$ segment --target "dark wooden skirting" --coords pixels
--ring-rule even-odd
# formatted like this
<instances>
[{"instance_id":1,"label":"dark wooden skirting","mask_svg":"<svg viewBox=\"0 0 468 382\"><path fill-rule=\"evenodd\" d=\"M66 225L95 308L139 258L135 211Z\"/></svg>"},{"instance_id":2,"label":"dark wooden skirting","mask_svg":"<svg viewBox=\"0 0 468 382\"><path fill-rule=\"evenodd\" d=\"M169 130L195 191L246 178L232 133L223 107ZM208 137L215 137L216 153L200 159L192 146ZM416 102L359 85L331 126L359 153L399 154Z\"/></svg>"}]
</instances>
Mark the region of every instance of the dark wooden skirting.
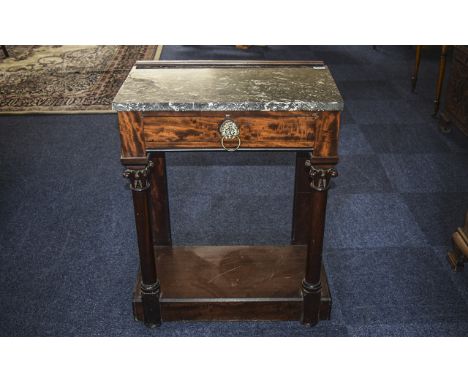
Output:
<instances>
[{"instance_id":1,"label":"dark wooden skirting","mask_svg":"<svg viewBox=\"0 0 468 382\"><path fill-rule=\"evenodd\" d=\"M158 275L161 285L160 301L162 321L183 320L300 320L303 306L301 283L304 277L306 254L306 246L218 246L166 247L156 246ZM322 293L319 319L324 320L330 318L331 298L325 271L322 266ZM134 291L133 304L135 318L143 321L144 315L140 289L141 280L139 275Z\"/></svg>"}]
</instances>

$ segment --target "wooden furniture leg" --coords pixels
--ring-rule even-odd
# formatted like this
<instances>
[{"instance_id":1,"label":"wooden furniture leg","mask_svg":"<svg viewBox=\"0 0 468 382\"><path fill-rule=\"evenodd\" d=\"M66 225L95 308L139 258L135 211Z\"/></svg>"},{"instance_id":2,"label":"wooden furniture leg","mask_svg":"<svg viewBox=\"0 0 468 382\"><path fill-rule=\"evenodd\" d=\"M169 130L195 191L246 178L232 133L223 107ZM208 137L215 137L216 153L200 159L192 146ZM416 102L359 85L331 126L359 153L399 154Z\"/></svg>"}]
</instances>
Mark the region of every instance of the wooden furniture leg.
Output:
<instances>
[{"instance_id":1,"label":"wooden furniture leg","mask_svg":"<svg viewBox=\"0 0 468 382\"><path fill-rule=\"evenodd\" d=\"M412 75L411 79L412 87L412 92L414 92L416 87L417 80L421 57L421 50L422 46L421 45L417 45L419 46L416 46L416 57L415 64Z\"/></svg>"},{"instance_id":2,"label":"wooden furniture leg","mask_svg":"<svg viewBox=\"0 0 468 382\"><path fill-rule=\"evenodd\" d=\"M157 274L152 235L150 201L150 176L151 168L155 165L150 161L140 165L129 165L122 175L130 180L130 187L132 191L139 252L141 276L141 292L143 307L145 324L150 327L159 326L161 322L161 316L159 299L160 295L160 285Z\"/></svg>"},{"instance_id":3,"label":"wooden furniture leg","mask_svg":"<svg viewBox=\"0 0 468 382\"><path fill-rule=\"evenodd\" d=\"M172 242L171 237L170 217L169 208L167 182L165 152L156 152L151 156L151 160L154 164L154 167L151 172L151 193L152 211L153 233L154 245L165 246L165 245L170 246Z\"/></svg>"},{"instance_id":4,"label":"wooden furniture leg","mask_svg":"<svg viewBox=\"0 0 468 382\"><path fill-rule=\"evenodd\" d=\"M440 105L440 100L444 79L445 75L446 59L447 54L448 46L442 46L441 50L441 54L439 64L439 69L437 82L436 87L436 96L434 102L434 117L438 113Z\"/></svg>"},{"instance_id":5,"label":"wooden furniture leg","mask_svg":"<svg viewBox=\"0 0 468 382\"><path fill-rule=\"evenodd\" d=\"M331 178L337 176L336 170L332 167L315 167L311 160L307 160L305 165L310 169L309 174L311 180L310 185L312 189L310 196L310 204L315 213L310 216L309 238L307 248L306 267L304 279L302 283L303 303L303 307L302 324L313 325L318 323L319 319L322 287L321 281L322 254L326 212L327 194L330 184Z\"/></svg>"},{"instance_id":6,"label":"wooden furniture leg","mask_svg":"<svg viewBox=\"0 0 468 382\"><path fill-rule=\"evenodd\" d=\"M295 185L293 210L292 227L291 244L296 245L307 245L309 233L310 217L312 213L310 201L310 195L312 191L309 185L309 177L307 168L305 166L306 161L310 158L310 153L308 152L301 151L296 153L295 178Z\"/></svg>"}]
</instances>

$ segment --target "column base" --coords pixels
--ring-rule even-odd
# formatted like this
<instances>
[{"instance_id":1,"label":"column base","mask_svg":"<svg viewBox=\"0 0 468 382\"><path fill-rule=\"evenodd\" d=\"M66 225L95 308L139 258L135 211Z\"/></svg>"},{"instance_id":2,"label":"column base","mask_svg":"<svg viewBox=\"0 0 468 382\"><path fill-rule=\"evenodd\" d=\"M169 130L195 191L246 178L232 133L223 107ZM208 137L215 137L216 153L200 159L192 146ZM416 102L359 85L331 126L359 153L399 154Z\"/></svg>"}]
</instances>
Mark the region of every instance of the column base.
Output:
<instances>
[{"instance_id":1,"label":"column base","mask_svg":"<svg viewBox=\"0 0 468 382\"><path fill-rule=\"evenodd\" d=\"M301 319L302 324L310 326L315 326L319 322L320 318L321 292L322 288L321 281L314 285L310 284L303 280L302 284L303 306L303 313Z\"/></svg>"},{"instance_id":2,"label":"column base","mask_svg":"<svg viewBox=\"0 0 468 382\"><path fill-rule=\"evenodd\" d=\"M143 320L146 326L151 328L161 326L160 294L160 283L158 282L150 285L146 285L140 282L140 288L143 311Z\"/></svg>"}]
</instances>

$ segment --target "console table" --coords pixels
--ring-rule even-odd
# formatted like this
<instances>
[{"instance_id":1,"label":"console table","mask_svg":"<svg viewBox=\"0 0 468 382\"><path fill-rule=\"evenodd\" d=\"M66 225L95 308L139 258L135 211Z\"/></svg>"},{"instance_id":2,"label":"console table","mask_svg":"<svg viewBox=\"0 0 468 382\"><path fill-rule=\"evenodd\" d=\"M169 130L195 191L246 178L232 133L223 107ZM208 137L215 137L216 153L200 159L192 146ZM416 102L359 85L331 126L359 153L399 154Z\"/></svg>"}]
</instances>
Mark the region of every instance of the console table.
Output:
<instances>
[{"instance_id":1,"label":"console table","mask_svg":"<svg viewBox=\"0 0 468 382\"><path fill-rule=\"evenodd\" d=\"M118 114L121 143L121 160L132 191L139 252L140 267L133 298L134 317L149 326L156 326L165 321L178 320L296 320L312 326L322 319L329 319L331 308L331 296L322 260L322 252L327 196L331 178L338 175L334 167L338 161L337 147L343 101L328 68L320 61L140 61L135 65L113 101L113 108ZM172 246L166 174L165 152L172 151L219 151L264 151L279 150L296 152L295 188L291 245L275 246Z\"/></svg>"}]
</instances>

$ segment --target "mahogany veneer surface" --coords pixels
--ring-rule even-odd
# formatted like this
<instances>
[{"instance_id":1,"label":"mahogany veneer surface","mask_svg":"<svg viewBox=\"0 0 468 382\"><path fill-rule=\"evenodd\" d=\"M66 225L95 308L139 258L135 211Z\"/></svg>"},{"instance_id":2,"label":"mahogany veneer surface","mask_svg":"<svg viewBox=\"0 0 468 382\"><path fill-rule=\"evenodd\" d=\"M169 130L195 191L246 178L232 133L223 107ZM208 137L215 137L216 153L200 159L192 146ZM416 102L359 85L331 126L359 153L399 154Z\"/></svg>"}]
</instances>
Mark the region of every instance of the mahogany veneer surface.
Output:
<instances>
[{"instance_id":1,"label":"mahogany veneer surface","mask_svg":"<svg viewBox=\"0 0 468 382\"><path fill-rule=\"evenodd\" d=\"M205 320L240 320L244 319L271 320L300 320L303 302L300 285L305 273L306 246L298 245L290 246L211 246L155 247L161 290L160 304L163 321L190 319ZM322 268L322 281L323 287L321 313L321 319L329 319L331 300L325 273ZM142 313L139 279L134 292L134 309L135 317L141 319Z\"/></svg>"},{"instance_id":2,"label":"mahogany veneer surface","mask_svg":"<svg viewBox=\"0 0 468 382\"><path fill-rule=\"evenodd\" d=\"M260 112L254 113L242 112L194 113L187 112L174 114L160 113L145 113L144 120L144 135L148 149L159 149L208 148L221 149L220 142L219 126L227 116L235 121L239 128L239 134L242 148L259 148L263 147L280 148L312 148L314 143L315 128L316 122L319 118L319 113L304 113Z\"/></svg>"},{"instance_id":3,"label":"mahogany veneer surface","mask_svg":"<svg viewBox=\"0 0 468 382\"><path fill-rule=\"evenodd\" d=\"M298 246L198 246L189 247L157 247L157 267L160 272L161 298L270 298L279 297L300 298L300 285L297 281L302 280L305 266L305 248Z\"/></svg>"}]
</instances>

